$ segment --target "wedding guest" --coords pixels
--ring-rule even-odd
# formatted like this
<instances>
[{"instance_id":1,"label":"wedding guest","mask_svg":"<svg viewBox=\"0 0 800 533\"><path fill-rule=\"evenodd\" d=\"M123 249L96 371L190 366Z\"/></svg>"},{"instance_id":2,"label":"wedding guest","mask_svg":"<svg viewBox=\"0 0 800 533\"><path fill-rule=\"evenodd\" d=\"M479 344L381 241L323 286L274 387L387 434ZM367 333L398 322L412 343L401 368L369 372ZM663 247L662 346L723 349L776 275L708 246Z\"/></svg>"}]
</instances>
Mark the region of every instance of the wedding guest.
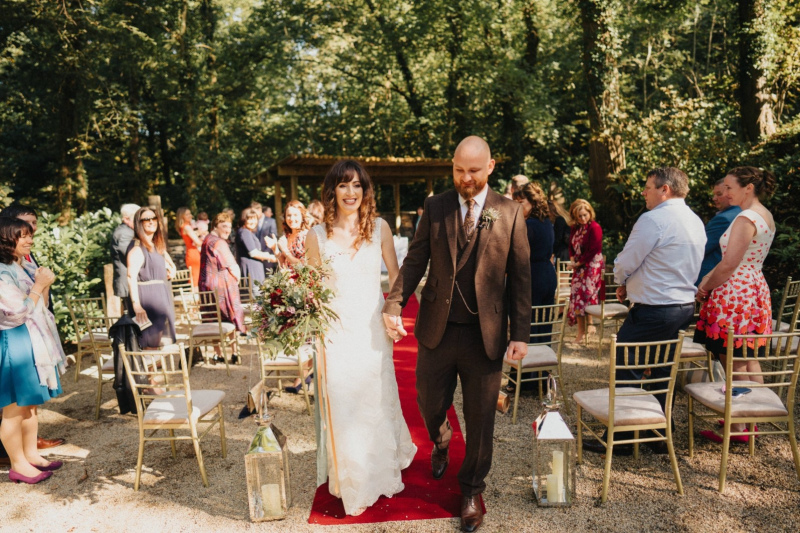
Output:
<instances>
[{"instance_id":1,"label":"wedding guest","mask_svg":"<svg viewBox=\"0 0 800 533\"><path fill-rule=\"evenodd\" d=\"M112 235L110 246L110 252L114 269L113 276L113 290L115 295L121 298L123 306L125 312L131 312L132 309L129 292L129 287L127 277L127 254L128 248L135 235L133 228L133 219L137 210L139 210L139 206L135 204L123 204L120 209L122 221L115 229Z\"/></svg>"},{"instance_id":2,"label":"wedding guest","mask_svg":"<svg viewBox=\"0 0 800 533\"><path fill-rule=\"evenodd\" d=\"M278 241L277 245L281 254L279 259L282 267L286 267L296 264L301 263L305 261L305 240L310 226L308 220L306 210L301 202L294 200L288 203L284 212L284 217L283 226L284 234Z\"/></svg>"},{"instance_id":3,"label":"wedding guest","mask_svg":"<svg viewBox=\"0 0 800 533\"><path fill-rule=\"evenodd\" d=\"M34 231L30 224L16 218L0 217L0 407L4 419L0 427L0 439L8 455L10 464L9 477L10 481L34 484L48 478L63 464L59 461L48 462L37 451L38 416L37 406L62 393L59 377L64 371L64 356L53 315L44 305L55 276L47 267L38 267L32 275L22 267L23 257L30 254Z\"/></svg>"},{"instance_id":4,"label":"wedding guest","mask_svg":"<svg viewBox=\"0 0 800 533\"><path fill-rule=\"evenodd\" d=\"M201 272L199 282L199 288L200 292L215 291L223 322L232 323L240 333L245 333L244 314L239 291L238 282L241 275L241 271L227 244L228 239L232 230L232 222L230 217L227 213L223 212L215 216L209 234L203 242L201 253ZM219 347L215 346L216 356L215 362L224 362ZM238 353L234 352L232 359L233 364L238 363Z\"/></svg>"},{"instance_id":5,"label":"wedding guest","mask_svg":"<svg viewBox=\"0 0 800 533\"><path fill-rule=\"evenodd\" d=\"M684 203L689 190L688 178L684 172L674 167L655 168L649 172L642 193L648 211L640 216L635 224L623 249L614 261L614 279L620 285L615 292L620 303L628 298L633 304L617 335L618 343L655 342L676 339L680 331L689 325L694 311L693 299L696 289L693 282L700 267L705 243L702 220ZM618 382L643 378L643 371L624 368L615 371ZM615 357L619 365L636 357L636 351L618 348ZM605 445L596 441L583 441L583 449L597 453L606 453ZM613 455L632 455L634 445L622 444L613 446ZM667 445L662 441L644 443L656 454L668 453ZM652 379L669 378L670 368L652 368ZM633 438L633 431L614 434L614 440L627 440ZM666 414L666 393L656 395L662 410Z\"/></svg>"},{"instance_id":6,"label":"wedding guest","mask_svg":"<svg viewBox=\"0 0 800 533\"><path fill-rule=\"evenodd\" d=\"M514 193L514 200L521 204L525 220L530 251L531 291L531 306L551 305L555 303L555 294L557 283L556 272L551 260L553 252L554 230L549 217L550 213L546 198L540 186L534 183L527 183ZM552 332L550 326L531 327L532 342L548 342L551 338L539 335ZM536 382L523 383L521 392L532 392L536 387ZM511 393L516 392L513 382L506 386L506 392ZM522 379L532 378L533 372L522 373ZM516 370L512 368L511 373L512 378L516 379Z\"/></svg>"},{"instance_id":7,"label":"wedding guest","mask_svg":"<svg viewBox=\"0 0 800 533\"><path fill-rule=\"evenodd\" d=\"M553 247L554 265L558 260L565 261L569 261L570 235L570 227L571 221L569 215L560 203L552 198L548 200L549 217L554 229L554 243Z\"/></svg>"},{"instance_id":8,"label":"wedding guest","mask_svg":"<svg viewBox=\"0 0 800 533\"><path fill-rule=\"evenodd\" d=\"M24 205L18 202L14 202L0 212L0 217L16 218L27 222L32 228L34 235L38 227L38 215L35 209L27 205ZM33 252L32 251L23 257L21 265L31 278L34 276L36 271L40 266ZM64 444L65 439L59 438L49 439L38 437L37 442L38 449L45 449L58 446ZM45 304L49 311L53 313L52 295L49 290L45 300ZM0 460L2 460L4 451L0 450Z\"/></svg>"},{"instance_id":9,"label":"wedding guest","mask_svg":"<svg viewBox=\"0 0 800 533\"><path fill-rule=\"evenodd\" d=\"M312 227L323 222L324 216L324 208L322 203L318 200L313 200L309 205L307 210L309 215L311 219L310 226Z\"/></svg>"},{"instance_id":10,"label":"wedding guest","mask_svg":"<svg viewBox=\"0 0 800 533\"><path fill-rule=\"evenodd\" d=\"M200 266L200 248L202 245L202 240L192 227L192 215L191 210L187 207L180 207L177 211L175 223L175 228L184 241L186 251L185 254L185 265L191 270L192 287L196 289L198 285Z\"/></svg>"},{"instance_id":11,"label":"wedding guest","mask_svg":"<svg viewBox=\"0 0 800 533\"><path fill-rule=\"evenodd\" d=\"M589 202L583 199L578 199L573 202L570 208L570 216L572 220L572 227L570 237L570 258L572 262L573 274L571 282L571 290L568 311L568 320L570 325L578 324L575 342L579 344L583 343L587 335L593 333L587 329L591 325L585 313L586 305L597 305L603 279L604 267L604 260L602 254L602 229L595 219L595 211Z\"/></svg>"},{"instance_id":12,"label":"wedding guest","mask_svg":"<svg viewBox=\"0 0 800 533\"><path fill-rule=\"evenodd\" d=\"M272 263L277 261L275 256L262 250L256 234L258 219L257 211L252 208L247 208L242 211L240 219L240 226L236 234L236 242L237 254L242 277L250 277L252 289L256 295L260 292L255 282L263 282L265 278L265 261Z\"/></svg>"},{"instance_id":13,"label":"wedding guest","mask_svg":"<svg viewBox=\"0 0 800 533\"><path fill-rule=\"evenodd\" d=\"M135 238L129 247L127 255L128 284L132 307L131 315L139 325L152 323L141 331L140 347L144 349L156 349L165 344L162 339L165 333L173 344L176 340L174 305L168 281L174 277L176 268L167 251L165 230L161 218L150 207L142 207L134 215L134 226Z\"/></svg>"},{"instance_id":14,"label":"wedding guest","mask_svg":"<svg viewBox=\"0 0 800 533\"><path fill-rule=\"evenodd\" d=\"M763 264L775 235L775 223L771 213L760 202L774 194L776 179L770 172L753 167L738 167L729 171L723 181L726 197L729 203L742 209L719 239L723 257L718 265L702 278L698 288L697 299L704 302L698 318L694 341L702 344L725 364L727 353L727 325L734 325L735 334L772 334L772 311L770 290L762 272ZM748 345L747 352L752 359L745 362L733 362L733 372L742 372L734 376L735 380L763 382L763 376L745 374L761 372L756 353L764 354L766 340L761 339L757 347ZM701 435L715 442L722 442L722 437L713 431L702 431ZM749 442L746 435L735 435L730 437L731 442ZM747 431L745 424L730 424L733 432ZM734 356L742 357L745 349L743 345L734 347Z\"/></svg>"},{"instance_id":15,"label":"wedding guest","mask_svg":"<svg viewBox=\"0 0 800 533\"><path fill-rule=\"evenodd\" d=\"M202 240L208 234L209 222L209 216L204 210L198 213L194 228L198 237Z\"/></svg>"},{"instance_id":16,"label":"wedding guest","mask_svg":"<svg viewBox=\"0 0 800 533\"><path fill-rule=\"evenodd\" d=\"M715 206L718 211L714 217L706 224L705 229L707 240L705 249L705 253L696 285L719 263L722 258L722 251L720 245L720 238L741 211L740 207L735 205L731 205L727 195L727 190L724 184L724 178L717 181L713 189L712 196L712 200Z\"/></svg>"}]
</instances>

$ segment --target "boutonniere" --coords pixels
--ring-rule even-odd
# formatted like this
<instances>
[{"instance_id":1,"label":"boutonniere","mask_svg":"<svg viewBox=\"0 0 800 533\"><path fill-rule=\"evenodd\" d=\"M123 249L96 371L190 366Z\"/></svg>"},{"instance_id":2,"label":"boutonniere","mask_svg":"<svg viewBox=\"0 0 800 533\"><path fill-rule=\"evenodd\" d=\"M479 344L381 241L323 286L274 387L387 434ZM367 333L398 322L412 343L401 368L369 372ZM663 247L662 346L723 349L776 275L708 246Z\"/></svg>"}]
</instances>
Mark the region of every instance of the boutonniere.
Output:
<instances>
[{"instance_id":1,"label":"boutonniere","mask_svg":"<svg viewBox=\"0 0 800 533\"><path fill-rule=\"evenodd\" d=\"M500 212L494 208L490 207L483 210L481 214L479 227L484 228L490 228L493 223L501 218Z\"/></svg>"}]
</instances>

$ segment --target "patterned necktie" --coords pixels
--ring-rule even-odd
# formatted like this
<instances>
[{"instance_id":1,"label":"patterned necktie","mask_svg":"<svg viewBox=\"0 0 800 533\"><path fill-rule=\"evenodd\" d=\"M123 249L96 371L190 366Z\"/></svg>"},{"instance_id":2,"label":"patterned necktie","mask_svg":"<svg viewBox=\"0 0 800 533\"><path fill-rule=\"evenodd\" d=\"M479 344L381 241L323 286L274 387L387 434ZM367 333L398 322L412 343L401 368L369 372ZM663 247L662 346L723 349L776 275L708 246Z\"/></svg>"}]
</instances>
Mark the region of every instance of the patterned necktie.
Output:
<instances>
[{"instance_id":1,"label":"patterned necktie","mask_svg":"<svg viewBox=\"0 0 800 533\"><path fill-rule=\"evenodd\" d=\"M475 219L473 211L473 208L475 204L475 199L470 199L466 201L467 205L467 211L466 215L464 219L464 228L465 234L469 237L474 229L475 223Z\"/></svg>"}]
</instances>

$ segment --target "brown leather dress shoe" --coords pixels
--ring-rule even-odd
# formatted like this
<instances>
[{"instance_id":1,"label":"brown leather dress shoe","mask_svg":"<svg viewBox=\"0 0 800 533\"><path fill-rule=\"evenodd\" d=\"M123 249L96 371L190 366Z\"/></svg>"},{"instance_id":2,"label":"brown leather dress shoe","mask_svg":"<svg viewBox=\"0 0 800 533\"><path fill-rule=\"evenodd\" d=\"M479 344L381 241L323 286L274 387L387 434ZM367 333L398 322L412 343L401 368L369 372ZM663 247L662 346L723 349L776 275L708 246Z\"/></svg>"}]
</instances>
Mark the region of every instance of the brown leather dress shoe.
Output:
<instances>
[{"instance_id":1,"label":"brown leather dress shoe","mask_svg":"<svg viewBox=\"0 0 800 533\"><path fill-rule=\"evenodd\" d=\"M461 513L461 530L468 533L476 531L482 523L483 514L481 504L481 499L480 495L475 495L471 496L462 496Z\"/></svg>"},{"instance_id":2,"label":"brown leather dress shoe","mask_svg":"<svg viewBox=\"0 0 800 533\"><path fill-rule=\"evenodd\" d=\"M45 449L55 447L64 444L65 439L61 438L53 439L45 439L41 437L37 437L37 449Z\"/></svg>"},{"instance_id":3,"label":"brown leather dress shoe","mask_svg":"<svg viewBox=\"0 0 800 533\"><path fill-rule=\"evenodd\" d=\"M440 450L435 443L433 449L431 456L432 472L434 479L441 479L443 476L449 463L449 447Z\"/></svg>"}]
</instances>

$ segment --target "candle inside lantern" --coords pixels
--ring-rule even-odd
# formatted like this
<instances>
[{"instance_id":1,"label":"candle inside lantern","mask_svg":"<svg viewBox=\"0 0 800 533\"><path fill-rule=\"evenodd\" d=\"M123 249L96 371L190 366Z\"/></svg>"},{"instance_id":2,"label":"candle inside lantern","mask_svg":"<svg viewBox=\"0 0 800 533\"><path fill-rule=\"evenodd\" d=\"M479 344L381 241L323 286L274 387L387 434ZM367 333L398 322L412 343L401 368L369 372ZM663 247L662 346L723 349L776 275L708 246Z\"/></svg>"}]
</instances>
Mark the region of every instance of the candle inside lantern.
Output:
<instances>
[{"instance_id":1,"label":"candle inside lantern","mask_svg":"<svg viewBox=\"0 0 800 533\"><path fill-rule=\"evenodd\" d=\"M283 511L282 507L280 486L277 484L265 484L261 486L262 500L265 512L269 516L276 516L281 515Z\"/></svg>"},{"instance_id":2,"label":"candle inside lantern","mask_svg":"<svg viewBox=\"0 0 800 533\"><path fill-rule=\"evenodd\" d=\"M546 476L547 480L547 498L548 502L558 502L560 499L560 494L558 478L555 474L551 474Z\"/></svg>"},{"instance_id":3,"label":"candle inside lantern","mask_svg":"<svg viewBox=\"0 0 800 533\"><path fill-rule=\"evenodd\" d=\"M564 467L564 455L562 451L552 451L552 473L558 476L559 479L563 479Z\"/></svg>"}]
</instances>

